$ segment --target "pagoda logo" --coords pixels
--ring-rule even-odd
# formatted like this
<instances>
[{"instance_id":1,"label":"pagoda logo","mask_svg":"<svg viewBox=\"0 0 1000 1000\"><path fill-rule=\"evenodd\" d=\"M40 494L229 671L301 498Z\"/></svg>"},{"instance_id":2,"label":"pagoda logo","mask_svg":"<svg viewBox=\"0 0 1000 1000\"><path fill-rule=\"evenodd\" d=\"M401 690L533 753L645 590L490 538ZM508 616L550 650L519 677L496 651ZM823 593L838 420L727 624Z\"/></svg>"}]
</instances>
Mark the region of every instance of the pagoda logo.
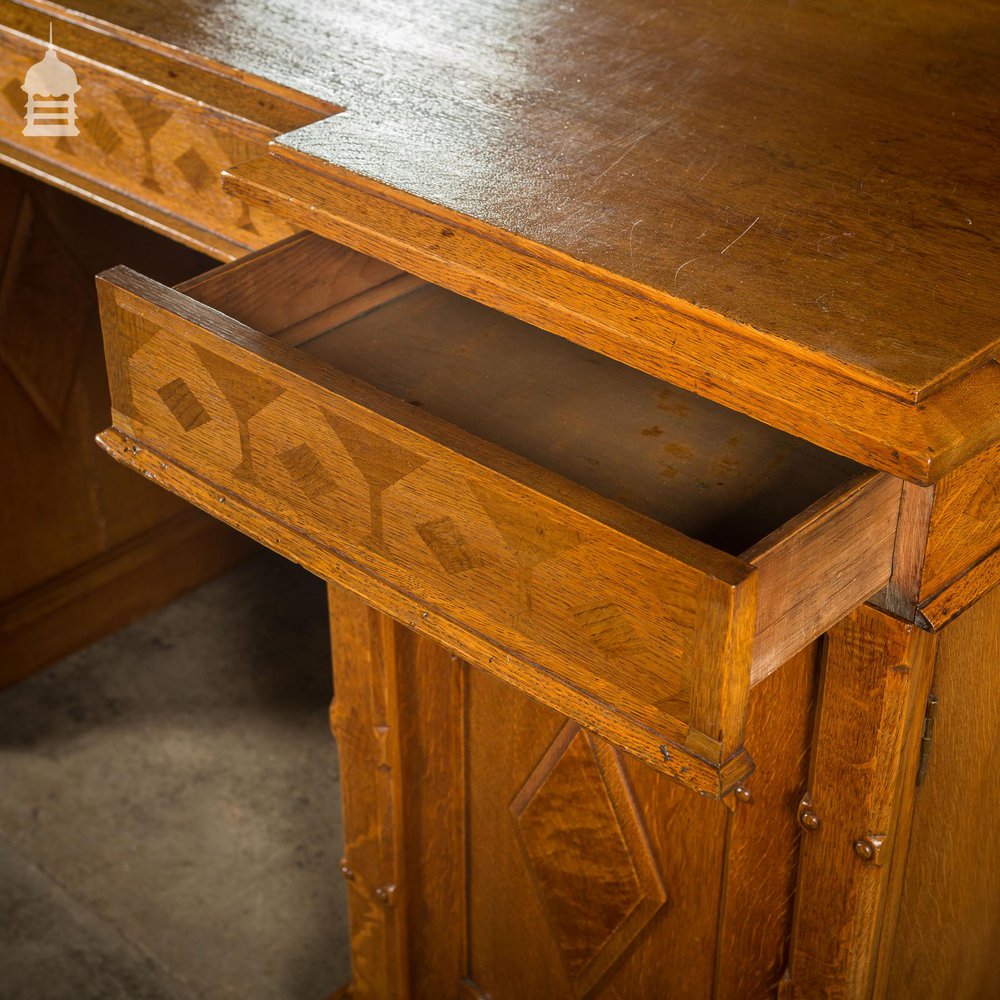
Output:
<instances>
[{"instance_id":1,"label":"pagoda logo","mask_svg":"<svg viewBox=\"0 0 1000 1000\"><path fill-rule=\"evenodd\" d=\"M21 133L26 136L78 136L75 94L81 89L74 70L59 58L52 44L52 30L50 24L50 36L48 48L43 59L28 69L21 89L27 93L26 124Z\"/></svg>"}]
</instances>

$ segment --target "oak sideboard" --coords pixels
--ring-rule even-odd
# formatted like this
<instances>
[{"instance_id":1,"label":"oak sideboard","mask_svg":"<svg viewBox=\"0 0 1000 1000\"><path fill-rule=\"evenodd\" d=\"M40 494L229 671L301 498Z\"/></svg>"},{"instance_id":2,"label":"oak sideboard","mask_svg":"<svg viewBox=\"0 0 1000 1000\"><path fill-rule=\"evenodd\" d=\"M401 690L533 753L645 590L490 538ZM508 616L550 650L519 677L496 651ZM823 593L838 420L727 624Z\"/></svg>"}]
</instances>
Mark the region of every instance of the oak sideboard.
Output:
<instances>
[{"instance_id":1,"label":"oak sideboard","mask_svg":"<svg viewBox=\"0 0 1000 1000\"><path fill-rule=\"evenodd\" d=\"M150 0L0 0L4 95L0 161L68 195L60 219L84 202L160 233L161 251L104 269L97 281L112 415L99 445L122 464L328 582L335 695L330 720L340 753L353 973L340 995L358 1000L646 1000L650 998L989 998L1000 994L1000 794L993 768L1000 726L1000 268L997 257L1000 24L990 3L735 3L731 0L577 3L167 3ZM23 136L23 74L46 53L51 22L56 53L77 72L79 136ZM176 279L166 265L184 247L216 259Z\"/></svg>"}]
</instances>

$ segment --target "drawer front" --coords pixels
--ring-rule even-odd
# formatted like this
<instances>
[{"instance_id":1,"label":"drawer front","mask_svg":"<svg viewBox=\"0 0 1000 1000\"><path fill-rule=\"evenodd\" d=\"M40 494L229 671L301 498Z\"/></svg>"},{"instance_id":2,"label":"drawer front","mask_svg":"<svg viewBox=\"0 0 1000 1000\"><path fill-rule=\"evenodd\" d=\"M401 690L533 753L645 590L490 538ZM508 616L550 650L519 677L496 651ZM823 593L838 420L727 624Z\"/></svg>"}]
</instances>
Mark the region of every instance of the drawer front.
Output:
<instances>
[{"instance_id":1,"label":"drawer front","mask_svg":"<svg viewBox=\"0 0 1000 1000\"><path fill-rule=\"evenodd\" d=\"M74 70L80 88L76 96L78 136L23 136L28 95L21 87L28 69L45 55L46 46L35 37L0 26L0 158L92 198L114 206L199 249L226 258L280 239L294 230L287 222L222 191L221 170L264 152L275 130L148 82L80 54L58 48L59 58ZM55 44L72 32L72 26L56 23Z\"/></svg>"},{"instance_id":2,"label":"drawer front","mask_svg":"<svg viewBox=\"0 0 1000 1000\"><path fill-rule=\"evenodd\" d=\"M462 655L707 795L725 796L753 767L741 746L755 614L756 571L750 566L604 499L275 341L182 294L120 268L99 280L115 427L104 446L128 463L269 545L459 651Z\"/></svg>"}]
</instances>

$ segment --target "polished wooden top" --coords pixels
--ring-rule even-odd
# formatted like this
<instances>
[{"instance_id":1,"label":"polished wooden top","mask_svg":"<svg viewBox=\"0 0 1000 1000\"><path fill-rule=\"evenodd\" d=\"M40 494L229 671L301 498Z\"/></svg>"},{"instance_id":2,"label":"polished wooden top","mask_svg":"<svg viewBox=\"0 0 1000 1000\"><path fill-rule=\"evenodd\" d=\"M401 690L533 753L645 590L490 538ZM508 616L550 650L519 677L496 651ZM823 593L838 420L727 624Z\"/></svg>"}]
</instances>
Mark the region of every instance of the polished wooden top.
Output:
<instances>
[{"instance_id":1,"label":"polished wooden top","mask_svg":"<svg viewBox=\"0 0 1000 1000\"><path fill-rule=\"evenodd\" d=\"M277 151L372 191L396 193L412 211L446 212L478 235L656 304L681 320L682 331L636 332L660 358L646 365L609 343L587 344L737 407L740 381L779 401L762 406L761 418L781 425L780 404L803 386L835 396L827 409L871 403L868 424L890 426L877 446L820 440L832 449L891 468L893 450L913 455L895 471L922 480L944 471L943 453L957 447L942 427L921 427L918 404L983 366L962 401L950 399L938 422L966 441L1000 400L996 371L1000 293L997 238L1000 19L992 2L821 0L803 3L709 0L473 3L450 0L311 4L298 0L229 0L224 4L154 0L75 0L76 10L342 106L347 111L286 134ZM713 355L741 352L748 343L774 359L768 370L732 377L727 397L700 372ZM896 429L878 407L880 396L910 405L915 429ZM822 440L800 415L785 428ZM965 449L974 453L1000 433L999 423ZM703 352L686 351L686 338L708 338Z\"/></svg>"}]
</instances>

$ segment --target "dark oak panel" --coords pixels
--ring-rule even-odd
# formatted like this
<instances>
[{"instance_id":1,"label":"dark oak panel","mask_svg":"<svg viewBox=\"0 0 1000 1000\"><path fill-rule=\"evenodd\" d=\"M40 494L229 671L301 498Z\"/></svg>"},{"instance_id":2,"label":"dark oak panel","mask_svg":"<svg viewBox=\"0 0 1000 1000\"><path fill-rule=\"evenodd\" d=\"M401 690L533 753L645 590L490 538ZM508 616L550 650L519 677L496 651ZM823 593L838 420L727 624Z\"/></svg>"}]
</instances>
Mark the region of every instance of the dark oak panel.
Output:
<instances>
[{"instance_id":1,"label":"dark oak panel","mask_svg":"<svg viewBox=\"0 0 1000 1000\"><path fill-rule=\"evenodd\" d=\"M234 564L252 550L250 543L109 461L94 445L94 435L106 424L109 401L93 274L104 265L123 258L171 281L204 267L207 259L0 166L0 531L0 686L20 679L36 668L86 645Z\"/></svg>"}]
</instances>

